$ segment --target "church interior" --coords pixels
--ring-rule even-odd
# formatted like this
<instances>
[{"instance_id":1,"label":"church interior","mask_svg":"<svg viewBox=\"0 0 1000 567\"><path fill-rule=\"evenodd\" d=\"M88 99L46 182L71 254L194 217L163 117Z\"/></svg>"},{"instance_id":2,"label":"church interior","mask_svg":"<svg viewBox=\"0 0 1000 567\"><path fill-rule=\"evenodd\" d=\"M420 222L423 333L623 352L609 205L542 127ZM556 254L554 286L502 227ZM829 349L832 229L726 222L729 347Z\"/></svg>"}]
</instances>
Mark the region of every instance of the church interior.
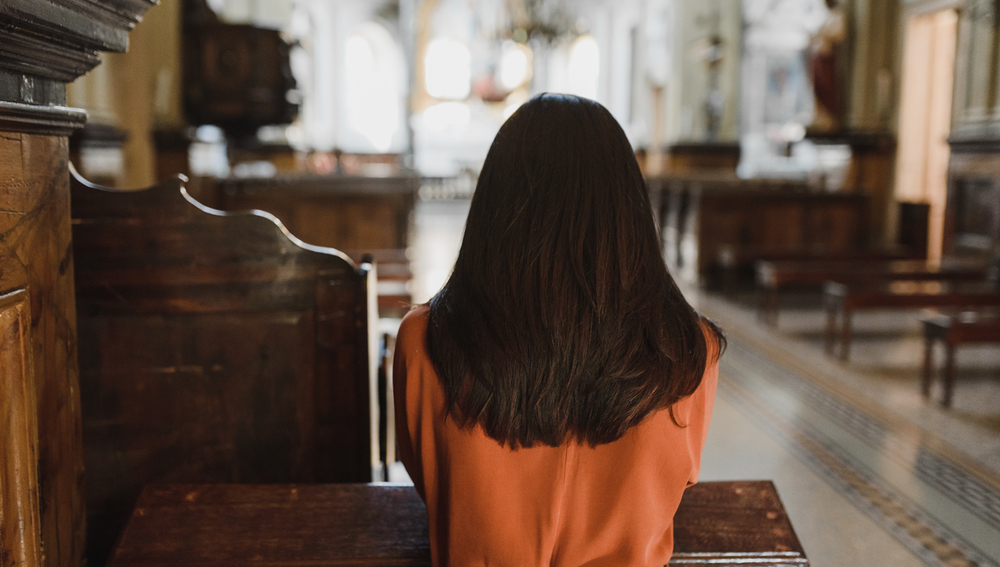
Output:
<instances>
[{"instance_id":1,"label":"church interior","mask_svg":"<svg viewBox=\"0 0 1000 567\"><path fill-rule=\"evenodd\" d=\"M595 100L610 110L631 142L649 193L664 260L688 301L726 333L717 397L697 486L736 486L740 506L691 499L691 528L677 520L674 565L1000 566L1000 36L999 0L0 0L0 566L59 567L146 565L428 565L425 527L404 518L416 498L396 451L391 361L401 317L439 291L454 265L480 169L497 130L520 105L539 93L567 93ZM743 493L767 480L772 500ZM300 493L322 504L296 513Z\"/></svg>"}]
</instances>

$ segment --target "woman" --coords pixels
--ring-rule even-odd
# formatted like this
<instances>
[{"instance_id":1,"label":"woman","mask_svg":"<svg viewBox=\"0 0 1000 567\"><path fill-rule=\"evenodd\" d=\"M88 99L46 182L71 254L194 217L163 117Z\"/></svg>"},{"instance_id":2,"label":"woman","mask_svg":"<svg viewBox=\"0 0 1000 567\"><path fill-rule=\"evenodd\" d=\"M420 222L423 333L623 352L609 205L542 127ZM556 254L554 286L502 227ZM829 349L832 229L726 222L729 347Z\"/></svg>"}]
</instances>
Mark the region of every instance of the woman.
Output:
<instances>
[{"instance_id":1,"label":"woman","mask_svg":"<svg viewBox=\"0 0 1000 567\"><path fill-rule=\"evenodd\" d=\"M595 101L569 96L544 94L524 104L500 129L486 159L472 203L459 256L449 281L429 303L408 313L399 330L394 366L396 422L400 456L428 509L432 557L435 566L489 565L494 566L666 565L672 551L672 519L684 488L696 481L715 390L722 334L687 304L664 266L645 185L627 138L610 113Z\"/></svg>"}]
</instances>

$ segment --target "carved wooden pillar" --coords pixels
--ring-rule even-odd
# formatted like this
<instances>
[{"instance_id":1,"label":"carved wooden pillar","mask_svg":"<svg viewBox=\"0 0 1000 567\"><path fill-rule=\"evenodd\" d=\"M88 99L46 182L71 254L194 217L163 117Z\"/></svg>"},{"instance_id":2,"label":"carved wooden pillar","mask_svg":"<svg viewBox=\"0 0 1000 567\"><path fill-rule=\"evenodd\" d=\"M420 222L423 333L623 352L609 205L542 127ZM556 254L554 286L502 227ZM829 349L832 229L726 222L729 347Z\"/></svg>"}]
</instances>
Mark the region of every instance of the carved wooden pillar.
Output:
<instances>
[{"instance_id":1,"label":"carved wooden pillar","mask_svg":"<svg viewBox=\"0 0 1000 567\"><path fill-rule=\"evenodd\" d=\"M127 33L156 0L0 0L0 565L62 567L82 565L84 552L83 470L69 199L68 135L85 124L86 112L65 106L65 85L100 63L99 51L124 51L127 47Z\"/></svg>"}]
</instances>

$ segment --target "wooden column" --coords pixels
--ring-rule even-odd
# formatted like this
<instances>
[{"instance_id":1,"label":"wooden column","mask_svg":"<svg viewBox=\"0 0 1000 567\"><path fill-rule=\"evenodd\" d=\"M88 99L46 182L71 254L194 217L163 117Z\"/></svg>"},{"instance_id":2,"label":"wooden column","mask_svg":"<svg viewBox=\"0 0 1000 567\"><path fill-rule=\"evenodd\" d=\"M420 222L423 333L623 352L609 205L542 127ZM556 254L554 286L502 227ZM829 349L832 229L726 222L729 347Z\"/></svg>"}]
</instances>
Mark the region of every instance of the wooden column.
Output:
<instances>
[{"instance_id":1,"label":"wooden column","mask_svg":"<svg viewBox=\"0 0 1000 567\"><path fill-rule=\"evenodd\" d=\"M65 85L100 63L99 51L125 51L128 32L154 0L3 0L0 4L0 565L62 567L82 565L84 549L83 469L69 200L68 135L85 124L86 112L65 106Z\"/></svg>"}]
</instances>

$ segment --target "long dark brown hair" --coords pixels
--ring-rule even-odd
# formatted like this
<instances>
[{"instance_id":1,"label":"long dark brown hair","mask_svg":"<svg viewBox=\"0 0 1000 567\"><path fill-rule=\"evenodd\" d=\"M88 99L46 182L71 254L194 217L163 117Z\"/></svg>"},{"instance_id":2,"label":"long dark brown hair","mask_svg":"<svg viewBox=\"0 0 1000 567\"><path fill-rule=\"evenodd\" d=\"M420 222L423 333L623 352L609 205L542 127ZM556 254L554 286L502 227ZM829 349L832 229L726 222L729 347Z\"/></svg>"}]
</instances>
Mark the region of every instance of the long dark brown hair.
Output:
<instances>
[{"instance_id":1,"label":"long dark brown hair","mask_svg":"<svg viewBox=\"0 0 1000 567\"><path fill-rule=\"evenodd\" d=\"M542 94L525 103L501 127L487 155L471 205L461 248L452 274L442 290L429 301L428 350L447 396L451 414L462 427L480 424L488 436L513 449L543 444L557 447L569 438L594 446L618 439L652 412L667 408L695 391L701 382L710 351L701 327L703 320L685 300L664 265L644 180L626 136L612 115L597 102L573 96ZM705 320L719 347L724 340L718 328Z\"/></svg>"}]
</instances>

